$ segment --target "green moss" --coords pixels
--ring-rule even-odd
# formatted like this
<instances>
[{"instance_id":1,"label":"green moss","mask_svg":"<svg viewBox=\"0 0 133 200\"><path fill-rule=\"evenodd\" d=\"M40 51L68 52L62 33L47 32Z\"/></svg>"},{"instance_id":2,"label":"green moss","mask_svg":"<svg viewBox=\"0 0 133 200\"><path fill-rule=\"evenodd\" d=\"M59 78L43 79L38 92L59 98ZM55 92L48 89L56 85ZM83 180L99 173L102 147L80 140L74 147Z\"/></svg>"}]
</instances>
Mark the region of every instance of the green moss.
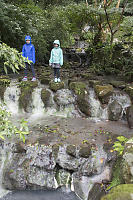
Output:
<instances>
[{"instance_id":1,"label":"green moss","mask_svg":"<svg viewBox=\"0 0 133 200\"><path fill-rule=\"evenodd\" d=\"M101 200L131 200L131 196L128 192L124 192L118 193L120 192L117 193L109 194L103 197Z\"/></svg>"},{"instance_id":2,"label":"green moss","mask_svg":"<svg viewBox=\"0 0 133 200\"><path fill-rule=\"evenodd\" d=\"M108 97L112 94L113 90L113 86L111 85L103 85L105 86L101 85L95 85L95 87L94 88L96 93L98 97L102 104L103 103L108 103L109 98Z\"/></svg>"},{"instance_id":3,"label":"green moss","mask_svg":"<svg viewBox=\"0 0 133 200\"><path fill-rule=\"evenodd\" d=\"M6 88L6 86L4 85L0 85L0 96L1 100L4 100L4 95Z\"/></svg>"},{"instance_id":4,"label":"green moss","mask_svg":"<svg viewBox=\"0 0 133 200\"><path fill-rule=\"evenodd\" d=\"M63 89L64 87L64 82L54 83L56 82L52 81L49 83L49 88L53 91L55 92L60 89Z\"/></svg>"},{"instance_id":5,"label":"green moss","mask_svg":"<svg viewBox=\"0 0 133 200\"><path fill-rule=\"evenodd\" d=\"M85 95L86 87L85 83L81 82L71 82L69 86L70 90L73 90L76 95L82 95L80 94Z\"/></svg>"},{"instance_id":6,"label":"green moss","mask_svg":"<svg viewBox=\"0 0 133 200\"><path fill-rule=\"evenodd\" d=\"M26 113L27 111L27 109L30 101L31 101L33 89L38 86L38 83L36 82L32 82L29 81L25 82L21 82L19 86L20 86L21 90L21 93L19 99L19 104L20 108L23 108Z\"/></svg>"},{"instance_id":7,"label":"green moss","mask_svg":"<svg viewBox=\"0 0 133 200\"><path fill-rule=\"evenodd\" d=\"M41 94L41 98L43 102L46 107L48 106L51 94L47 89L42 89Z\"/></svg>"},{"instance_id":8,"label":"green moss","mask_svg":"<svg viewBox=\"0 0 133 200\"><path fill-rule=\"evenodd\" d=\"M122 163L122 159L123 158L119 157L116 162L113 168L112 174L113 172L112 176L112 180L108 188L106 189L109 190L111 188L121 184L124 183L123 179L121 175L121 171L122 165L121 167Z\"/></svg>"},{"instance_id":9,"label":"green moss","mask_svg":"<svg viewBox=\"0 0 133 200\"><path fill-rule=\"evenodd\" d=\"M115 187L110 191L108 195L104 196L101 200L131 200L132 198L131 199L131 194L133 194L133 184L122 184L120 185L119 185Z\"/></svg>"}]
</instances>

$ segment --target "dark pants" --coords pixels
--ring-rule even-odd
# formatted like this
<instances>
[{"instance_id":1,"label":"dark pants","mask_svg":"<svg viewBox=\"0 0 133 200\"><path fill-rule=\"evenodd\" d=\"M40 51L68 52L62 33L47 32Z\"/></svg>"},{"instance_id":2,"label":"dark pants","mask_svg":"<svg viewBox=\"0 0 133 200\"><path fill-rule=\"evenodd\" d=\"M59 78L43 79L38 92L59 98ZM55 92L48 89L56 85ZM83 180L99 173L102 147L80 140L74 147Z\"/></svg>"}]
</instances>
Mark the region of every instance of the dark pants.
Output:
<instances>
[{"instance_id":1,"label":"dark pants","mask_svg":"<svg viewBox=\"0 0 133 200\"><path fill-rule=\"evenodd\" d=\"M25 62L25 66L26 68L24 70L24 75L27 76L27 71L29 66L30 67L32 71L33 77L35 77L35 72L33 63L30 64L26 63Z\"/></svg>"},{"instance_id":2,"label":"dark pants","mask_svg":"<svg viewBox=\"0 0 133 200\"><path fill-rule=\"evenodd\" d=\"M59 78L60 78L60 68L54 68L54 77Z\"/></svg>"}]
</instances>

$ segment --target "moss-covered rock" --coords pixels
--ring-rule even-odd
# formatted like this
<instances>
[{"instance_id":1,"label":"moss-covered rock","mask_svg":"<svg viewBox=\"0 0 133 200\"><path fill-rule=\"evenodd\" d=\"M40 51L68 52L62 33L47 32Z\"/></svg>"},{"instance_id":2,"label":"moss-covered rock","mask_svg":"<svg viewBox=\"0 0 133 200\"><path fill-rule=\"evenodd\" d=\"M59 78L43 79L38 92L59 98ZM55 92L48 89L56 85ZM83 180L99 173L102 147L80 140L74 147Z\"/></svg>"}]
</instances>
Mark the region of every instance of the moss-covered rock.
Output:
<instances>
[{"instance_id":1,"label":"moss-covered rock","mask_svg":"<svg viewBox=\"0 0 133 200\"><path fill-rule=\"evenodd\" d=\"M97 80L89 80L89 84L91 87L95 87L97 85L101 85L101 81Z\"/></svg>"},{"instance_id":2,"label":"moss-covered rock","mask_svg":"<svg viewBox=\"0 0 133 200\"><path fill-rule=\"evenodd\" d=\"M103 200L132 200L133 198L132 199L133 195L133 184L123 184L119 185L115 187L110 191L108 195L107 195L100 199Z\"/></svg>"},{"instance_id":3,"label":"moss-covered rock","mask_svg":"<svg viewBox=\"0 0 133 200\"><path fill-rule=\"evenodd\" d=\"M29 81L25 82L21 82L19 86L20 86L21 90L21 93L19 99L19 104L20 108L24 109L25 112L28 112L28 106L32 98L32 93L34 88L38 86L38 83L36 82L32 82Z\"/></svg>"},{"instance_id":4,"label":"moss-covered rock","mask_svg":"<svg viewBox=\"0 0 133 200\"><path fill-rule=\"evenodd\" d=\"M113 93L113 86L111 85L95 85L95 87L94 88L96 93L98 97L102 104L103 103L104 105L104 103L108 103L110 95Z\"/></svg>"},{"instance_id":5,"label":"moss-covered rock","mask_svg":"<svg viewBox=\"0 0 133 200\"><path fill-rule=\"evenodd\" d=\"M54 83L56 82L52 81L49 83L49 88L53 91L55 92L60 89L63 89L64 87L64 82L60 82Z\"/></svg>"},{"instance_id":6,"label":"moss-covered rock","mask_svg":"<svg viewBox=\"0 0 133 200\"><path fill-rule=\"evenodd\" d=\"M49 85L48 84L50 83L51 79L49 78L43 78L40 80L41 84Z\"/></svg>"},{"instance_id":7,"label":"moss-covered rock","mask_svg":"<svg viewBox=\"0 0 133 200\"><path fill-rule=\"evenodd\" d=\"M74 145L68 145L66 149L67 154L71 155L72 156L76 157L76 146Z\"/></svg>"},{"instance_id":8,"label":"moss-covered rock","mask_svg":"<svg viewBox=\"0 0 133 200\"><path fill-rule=\"evenodd\" d=\"M69 89L75 91L73 92L77 95L85 95L86 88L86 84L82 82L71 82L69 86Z\"/></svg>"},{"instance_id":9,"label":"moss-covered rock","mask_svg":"<svg viewBox=\"0 0 133 200\"><path fill-rule=\"evenodd\" d=\"M88 94L86 86L86 84L82 82L71 82L69 86L69 87L77 96L77 102L78 106L81 111L82 112L86 115L89 116L91 115L90 110L90 105L88 101Z\"/></svg>"},{"instance_id":10,"label":"moss-covered rock","mask_svg":"<svg viewBox=\"0 0 133 200\"><path fill-rule=\"evenodd\" d=\"M124 89L126 86L125 82L123 81L119 81L111 80L113 81L108 82L116 88Z\"/></svg>"},{"instance_id":11,"label":"moss-covered rock","mask_svg":"<svg viewBox=\"0 0 133 200\"><path fill-rule=\"evenodd\" d=\"M49 104L49 103L51 95L50 91L46 89L42 89L41 94L41 98L46 108L48 106Z\"/></svg>"},{"instance_id":12,"label":"moss-covered rock","mask_svg":"<svg viewBox=\"0 0 133 200\"><path fill-rule=\"evenodd\" d=\"M91 154L91 147L88 143L87 145L84 145L80 146L79 152L79 156L86 158L88 158Z\"/></svg>"}]
</instances>

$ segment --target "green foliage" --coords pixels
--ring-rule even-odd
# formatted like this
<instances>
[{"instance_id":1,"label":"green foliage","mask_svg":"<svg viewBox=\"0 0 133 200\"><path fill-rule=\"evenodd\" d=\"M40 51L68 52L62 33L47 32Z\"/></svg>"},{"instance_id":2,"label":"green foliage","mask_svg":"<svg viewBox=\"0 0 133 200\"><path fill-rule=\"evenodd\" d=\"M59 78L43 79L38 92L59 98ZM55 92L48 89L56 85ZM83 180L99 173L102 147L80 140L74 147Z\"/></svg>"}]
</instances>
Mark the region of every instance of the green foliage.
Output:
<instances>
[{"instance_id":1,"label":"green foliage","mask_svg":"<svg viewBox=\"0 0 133 200\"><path fill-rule=\"evenodd\" d=\"M5 110L1 105L0 108L0 138L3 140L5 140L7 136L8 138L11 137L19 135L19 137L25 144L25 137L28 133L29 135L28 125L27 127L27 122L23 119L19 121L20 125L18 129L15 125L14 127L13 123L10 120L11 114Z\"/></svg>"},{"instance_id":2,"label":"green foliage","mask_svg":"<svg viewBox=\"0 0 133 200\"><path fill-rule=\"evenodd\" d=\"M113 168L112 174L113 172L112 176L112 180L110 184L107 188L106 190L109 190L114 187L123 183L123 180L121 174L121 165L122 161L121 163L121 158L119 157L116 162Z\"/></svg>"},{"instance_id":3,"label":"green foliage","mask_svg":"<svg viewBox=\"0 0 133 200\"><path fill-rule=\"evenodd\" d=\"M122 44L120 42L119 44L115 44L111 45L108 44L96 46L90 46L87 51L89 58L90 56L92 60L90 68L90 71L96 73L100 74L104 74L111 75L111 74L121 76L126 78L127 81L132 80L133 76L133 58L131 50L129 48L122 46Z\"/></svg>"},{"instance_id":4,"label":"green foliage","mask_svg":"<svg viewBox=\"0 0 133 200\"><path fill-rule=\"evenodd\" d=\"M0 43L0 62L2 66L3 66L6 73L6 75L8 70L6 69L9 68L15 73L16 72L18 72L19 68L20 67L24 68L24 61L27 61L29 63L31 62L27 60L29 59L24 58L21 53L19 53L16 49L12 48L11 48L5 44L4 43Z\"/></svg>"},{"instance_id":5,"label":"green foliage","mask_svg":"<svg viewBox=\"0 0 133 200\"><path fill-rule=\"evenodd\" d=\"M125 143L129 140L123 136L119 136L118 138L117 136L117 141L115 142L113 146L114 150L118 152L119 155L123 155L122 154L124 150L124 147Z\"/></svg>"}]
</instances>

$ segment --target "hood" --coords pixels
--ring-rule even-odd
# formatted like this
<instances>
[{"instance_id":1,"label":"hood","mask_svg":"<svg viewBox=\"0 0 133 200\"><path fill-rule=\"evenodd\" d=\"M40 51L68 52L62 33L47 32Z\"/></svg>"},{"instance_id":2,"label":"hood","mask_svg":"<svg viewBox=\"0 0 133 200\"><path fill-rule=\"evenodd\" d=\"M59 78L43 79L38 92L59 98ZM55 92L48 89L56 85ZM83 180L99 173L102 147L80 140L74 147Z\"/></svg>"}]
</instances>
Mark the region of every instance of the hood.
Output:
<instances>
[{"instance_id":1,"label":"hood","mask_svg":"<svg viewBox=\"0 0 133 200\"><path fill-rule=\"evenodd\" d=\"M60 41L59 40L55 40L53 43L54 44L58 44L60 48Z\"/></svg>"},{"instance_id":2,"label":"hood","mask_svg":"<svg viewBox=\"0 0 133 200\"><path fill-rule=\"evenodd\" d=\"M26 36L25 39L25 43L26 41L26 40L30 40L30 44L31 42L31 37L30 36Z\"/></svg>"}]
</instances>

